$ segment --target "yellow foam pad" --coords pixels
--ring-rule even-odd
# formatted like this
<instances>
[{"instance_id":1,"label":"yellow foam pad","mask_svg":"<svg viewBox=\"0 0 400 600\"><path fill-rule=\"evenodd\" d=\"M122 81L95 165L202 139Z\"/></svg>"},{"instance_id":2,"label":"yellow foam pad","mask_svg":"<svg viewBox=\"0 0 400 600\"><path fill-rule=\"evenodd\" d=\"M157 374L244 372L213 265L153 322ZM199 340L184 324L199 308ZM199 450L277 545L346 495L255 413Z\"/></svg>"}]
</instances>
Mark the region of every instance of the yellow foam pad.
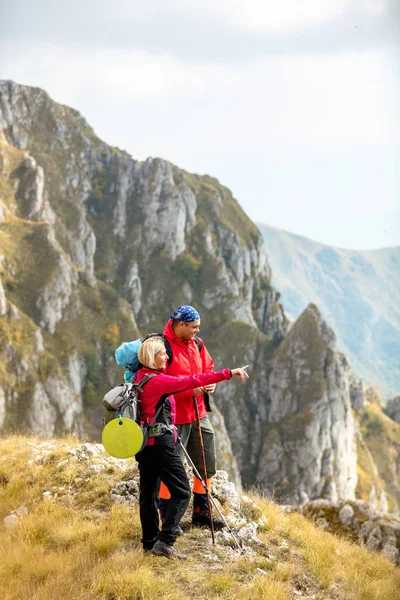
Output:
<instances>
[{"instance_id":1,"label":"yellow foam pad","mask_svg":"<svg viewBox=\"0 0 400 600\"><path fill-rule=\"evenodd\" d=\"M109 422L104 428L102 434L102 442L104 447L109 454L117 458L129 458L134 456L141 448L143 441L143 434L138 424L131 419L127 418L116 418Z\"/></svg>"}]
</instances>

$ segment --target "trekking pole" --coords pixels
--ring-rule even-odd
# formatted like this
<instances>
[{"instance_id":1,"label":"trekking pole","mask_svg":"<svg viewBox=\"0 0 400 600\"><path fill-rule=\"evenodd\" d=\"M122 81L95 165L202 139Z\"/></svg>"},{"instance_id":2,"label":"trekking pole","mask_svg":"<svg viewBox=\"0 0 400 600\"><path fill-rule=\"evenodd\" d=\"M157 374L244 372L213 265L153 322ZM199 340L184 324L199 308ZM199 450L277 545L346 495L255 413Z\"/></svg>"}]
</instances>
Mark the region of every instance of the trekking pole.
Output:
<instances>
[{"instance_id":1,"label":"trekking pole","mask_svg":"<svg viewBox=\"0 0 400 600\"><path fill-rule=\"evenodd\" d=\"M220 509L215 502L212 496L209 492L206 484L201 477L201 476L188 453L179 436L177 436L177 439L180 444L183 451L187 459L191 465L193 469L194 474L197 476L201 483L214 507L218 512L224 524L227 528L239 550L243 550L239 542L233 532L231 527L228 524L225 518Z\"/></svg>"},{"instance_id":2,"label":"trekking pole","mask_svg":"<svg viewBox=\"0 0 400 600\"><path fill-rule=\"evenodd\" d=\"M195 409L199 441L202 461L204 476L204 486L206 491L206 495L210 520L210 527L213 545L215 545L215 535L213 521L212 510L209 491L207 485L207 473L204 447L201 429L200 419L199 414L197 401L195 397L193 397L193 401Z\"/></svg>"}]
</instances>

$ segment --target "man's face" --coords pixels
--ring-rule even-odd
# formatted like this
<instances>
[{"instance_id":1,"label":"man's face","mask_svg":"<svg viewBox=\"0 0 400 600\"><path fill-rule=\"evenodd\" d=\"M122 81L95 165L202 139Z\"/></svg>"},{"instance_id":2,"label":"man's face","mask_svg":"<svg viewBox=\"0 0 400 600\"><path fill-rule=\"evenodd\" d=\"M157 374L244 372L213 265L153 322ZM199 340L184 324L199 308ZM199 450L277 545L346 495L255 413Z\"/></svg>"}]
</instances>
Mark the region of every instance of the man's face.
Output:
<instances>
[{"instance_id":1,"label":"man's face","mask_svg":"<svg viewBox=\"0 0 400 600\"><path fill-rule=\"evenodd\" d=\"M196 320L198 321L188 322L188 323L181 321L178 324L178 331L177 331L179 338L188 341L194 338L196 334L200 332L200 320Z\"/></svg>"}]
</instances>

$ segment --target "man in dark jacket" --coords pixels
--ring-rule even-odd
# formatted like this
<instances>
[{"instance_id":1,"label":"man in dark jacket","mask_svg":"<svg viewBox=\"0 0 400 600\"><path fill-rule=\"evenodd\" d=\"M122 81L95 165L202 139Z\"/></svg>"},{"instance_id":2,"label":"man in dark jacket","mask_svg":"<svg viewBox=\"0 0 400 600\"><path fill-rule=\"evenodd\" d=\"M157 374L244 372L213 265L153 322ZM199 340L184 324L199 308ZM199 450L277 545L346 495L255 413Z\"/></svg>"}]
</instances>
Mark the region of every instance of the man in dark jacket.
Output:
<instances>
[{"instance_id":1,"label":"man in dark jacket","mask_svg":"<svg viewBox=\"0 0 400 600\"><path fill-rule=\"evenodd\" d=\"M208 394L215 391L215 383L183 392L175 395L176 407L176 421L178 434L200 474L204 474L200 445L195 406L193 402L197 402L205 454L207 487L211 489L211 481L216 472L216 457L214 432L207 415L209 409ZM193 375L214 371L214 363L203 342L197 336L200 326L200 316L196 309L188 305L184 305L177 309L165 326L163 334L170 344L172 352L172 359L165 372L170 375L180 376ZM193 506L192 523L196 525L205 525L210 526L210 519L206 494L202 485L198 478L194 476L193 489ZM168 506L169 492L167 487L162 483L160 489L160 508L161 518L165 515ZM213 523L214 529L220 529L225 526L222 520L213 516Z\"/></svg>"}]
</instances>

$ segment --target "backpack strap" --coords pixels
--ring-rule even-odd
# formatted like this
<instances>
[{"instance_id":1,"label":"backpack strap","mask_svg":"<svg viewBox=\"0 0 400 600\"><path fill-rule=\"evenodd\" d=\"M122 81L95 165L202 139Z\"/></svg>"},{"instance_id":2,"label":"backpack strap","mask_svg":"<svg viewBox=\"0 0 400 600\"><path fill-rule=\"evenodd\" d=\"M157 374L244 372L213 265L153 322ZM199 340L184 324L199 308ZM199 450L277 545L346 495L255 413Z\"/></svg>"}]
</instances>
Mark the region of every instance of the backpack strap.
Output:
<instances>
[{"instance_id":1,"label":"backpack strap","mask_svg":"<svg viewBox=\"0 0 400 600\"><path fill-rule=\"evenodd\" d=\"M168 366L170 366L172 362L173 357L173 353L171 345L169 341L163 334L157 333L151 333L147 335L145 339L147 339L153 337L158 337L162 339L164 343L165 349L168 356ZM200 354L203 347L203 341L197 336L195 336L194 339Z\"/></svg>"},{"instance_id":2,"label":"backpack strap","mask_svg":"<svg viewBox=\"0 0 400 600\"><path fill-rule=\"evenodd\" d=\"M149 374L145 376L138 384L134 383L133 386L139 393L143 391L143 388L146 383L151 379L157 376L156 374Z\"/></svg>"},{"instance_id":3,"label":"backpack strap","mask_svg":"<svg viewBox=\"0 0 400 600\"><path fill-rule=\"evenodd\" d=\"M198 336L194 336L196 337L194 338L199 351L199 353L200 353L203 347L203 341Z\"/></svg>"},{"instance_id":4,"label":"backpack strap","mask_svg":"<svg viewBox=\"0 0 400 600\"><path fill-rule=\"evenodd\" d=\"M203 396L206 409L206 412L212 412L212 409L210 403L209 394L206 392L204 392ZM204 346L202 339L197 336L194 337L195 341L199 351L200 354Z\"/></svg>"},{"instance_id":5,"label":"backpack strap","mask_svg":"<svg viewBox=\"0 0 400 600\"><path fill-rule=\"evenodd\" d=\"M173 355L173 353L172 348L168 339L164 336L159 336L163 338L165 347L168 357L168 366L170 366L172 361ZM197 336L195 336L194 339L200 354L203 347L203 341Z\"/></svg>"},{"instance_id":6,"label":"backpack strap","mask_svg":"<svg viewBox=\"0 0 400 600\"><path fill-rule=\"evenodd\" d=\"M138 393L142 392L143 390L144 385L151 379L158 376L155 374L148 374L137 384L133 384L133 385ZM158 415L162 409L164 403L166 399L169 395L166 395L168 396L162 397L162 401L159 407L155 413L150 423L145 426L149 427L154 424ZM138 401L140 402L140 400L138 397Z\"/></svg>"},{"instance_id":7,"label":"backpack strap","mask_svg":"<svg viewBox=\"0 0 400 600\"><path fill-rule=\"evenodd\" d=\"M163 336L165 348L166 352L168 356L168 366L170 366L172 362L173 354L172 348L167 338Z\"/></svg>"}]
</instances>

